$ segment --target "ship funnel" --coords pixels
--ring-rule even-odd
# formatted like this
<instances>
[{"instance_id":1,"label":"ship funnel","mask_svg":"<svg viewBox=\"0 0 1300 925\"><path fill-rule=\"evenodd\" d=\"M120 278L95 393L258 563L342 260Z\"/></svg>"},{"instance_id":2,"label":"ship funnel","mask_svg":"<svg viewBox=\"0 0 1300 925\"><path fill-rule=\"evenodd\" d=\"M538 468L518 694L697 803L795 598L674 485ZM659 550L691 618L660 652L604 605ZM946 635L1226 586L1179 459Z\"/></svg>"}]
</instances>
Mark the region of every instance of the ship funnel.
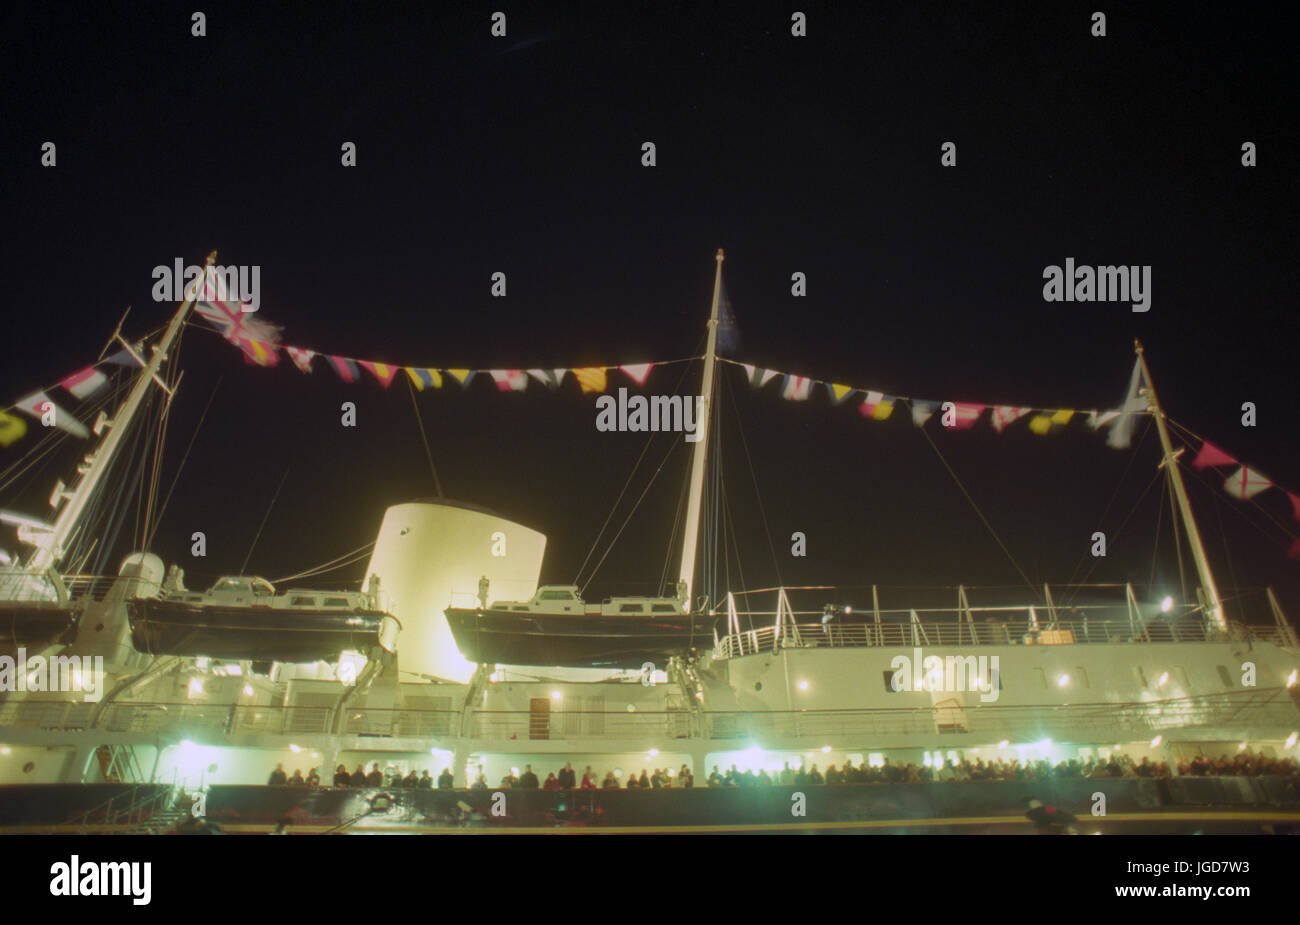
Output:
<instances>
[{"instance_id":1,"label":"ship funnel","mask_svg":"<svg viewBox=\"0 0 1300 925\"><path fill-rule=\"evenodd\" d=\"M386 510L362 586L368 588L377 576L388 613L400 619L402 670L467 683L477 667L458 651L444 612L451 604L472 605L484 581L492 600L528 600L537 589L546 541L545 535L471 504L440 500L398 504Z\"/></svg>"}]
</instances>

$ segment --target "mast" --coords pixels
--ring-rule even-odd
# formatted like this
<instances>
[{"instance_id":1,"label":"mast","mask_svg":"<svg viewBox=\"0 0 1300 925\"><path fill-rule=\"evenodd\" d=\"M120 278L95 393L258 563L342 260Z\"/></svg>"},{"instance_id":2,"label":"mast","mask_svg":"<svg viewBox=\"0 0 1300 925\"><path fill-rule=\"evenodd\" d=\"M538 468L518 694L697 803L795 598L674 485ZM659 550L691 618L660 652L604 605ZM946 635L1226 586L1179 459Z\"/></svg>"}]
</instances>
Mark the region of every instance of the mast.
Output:
<instances>
[{"instance_id":1,"label":"mast","mask_svg":"<svg viewBox=\"0 0 1300 925\"><path fill-rule=\"evenodd\" d=\"M1177 457L1183 450L1173 451L1163 412L1159 404L1141 343L1135 339L1135 349L1146 386L1145 391L1149 408L1155 420L1164 456L1163 464L1168 472L1189 542L1205 599L1204 603L1216 627L1223 632L1227 632L1227 622L1223 607L1194 517L1177 462Z\"/></svg>"},{"instance_id":2,"label":"mast","mask_svg":"<svg viewBox=\"0 0 1300 925\"><path fill-rule=\"evenodd\" d=\"M81 477L69 492L56 491L55 500L62 497L66 502L51 527L39 529L27 528L22 539L36 548L25 566L33 572L43 572L57 565L65 553L65 545L74 533L94 491L107 473L134 417L148 392L151 382L155 382L170 395L171 391L157 375L195 300L199 288L197 280L172 319L162 338L153 346L151 358L143 364L130 393L111 421L101 420L96 430L108 427L108 434L86 458L79 470ZM207 257L200 280L206 279L207 272L217 257L214 250Z\"/></svg>"},{"instance_id":3,"label":"mast","mask_svg":"<svg viewBox=\"0 0 1300 925\"><path fill-rule=\"evenodd\" d=\"M715 255L716 269L705 356L700 412L696 425L700 437L694 448L683 543L679 583L679 595L683 596L686 610L690 610L699 537L699 529L702 510L705 469L709 441L711 408L716 360L716 348L722 267L724 252L720 248Z\"/></svg>"}]
</instances>

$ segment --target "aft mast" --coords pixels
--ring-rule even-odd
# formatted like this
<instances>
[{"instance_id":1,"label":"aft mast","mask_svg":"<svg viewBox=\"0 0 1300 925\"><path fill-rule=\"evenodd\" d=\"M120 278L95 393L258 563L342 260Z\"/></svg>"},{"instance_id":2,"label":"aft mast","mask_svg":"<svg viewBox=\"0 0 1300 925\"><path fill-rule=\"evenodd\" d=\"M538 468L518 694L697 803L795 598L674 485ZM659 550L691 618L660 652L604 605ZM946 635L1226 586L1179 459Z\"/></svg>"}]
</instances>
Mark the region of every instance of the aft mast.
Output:
<instances>
[{"instance_id":1,"label":"aft mast","mask_svg":"<svg viewBox=\"0 0 1300 925\"><path fill-rule=\"evenodd\" d=\"M684 610L690 612L699 536L699 529L703 505L703 490L710 429L710 423L716 361L716 348L722 267L724 252L720 248L715 255L716 267L711 312L707 327L708 331L703 373L701 403L696 428L700 437L694 448L685 525L678 593L684 601Z\"/></svg>"},{"instance_id":2,"label":"aft mast","mask_svg":"<svg viewBox=\"0 0 1300 925\"><path fill-rule=\"evenodd\" d=\"M96 488L108 471L119 447L152 382L156 383L170 395L170 391L157 375L195 300L200 284L215 261L216 250L207 256L203 272L172 319L161 340L153 346L151 358L143 363L130 393L111 421L98 422L108 428L108 434L94 451L87 455L84 465L79 469L81 477L70 491L56 491L55 500L64 499L65 503L53 524L48 527L26 526L20 530L20 539L34 546L35 550L25 564L25 569L37 573L52 569L60 562L66 551L65 546L73 535ZM130 349L119 333L116 337Z\"/></svg>"},{"instance_id":3,"label":"aft mast","mask_svg":"<svg viewBox=\"0 0 1300 925\"><path fill-rule=\"evenodd\" d=\"M1183 450L1173 451L1163 412L1159 404L1140 341L1135 340L1135 349L1146 386L1145 391L1149 408L1155 420L1164 455L1163 464L1168 472L1187 535L1205 599L1204 604L1215 626L1223 632L1227 632L1227 622L1220 596L1210 568L1199 531L1196 524L1177 462L1177 457Z\"/></svg>"}]
</instances>

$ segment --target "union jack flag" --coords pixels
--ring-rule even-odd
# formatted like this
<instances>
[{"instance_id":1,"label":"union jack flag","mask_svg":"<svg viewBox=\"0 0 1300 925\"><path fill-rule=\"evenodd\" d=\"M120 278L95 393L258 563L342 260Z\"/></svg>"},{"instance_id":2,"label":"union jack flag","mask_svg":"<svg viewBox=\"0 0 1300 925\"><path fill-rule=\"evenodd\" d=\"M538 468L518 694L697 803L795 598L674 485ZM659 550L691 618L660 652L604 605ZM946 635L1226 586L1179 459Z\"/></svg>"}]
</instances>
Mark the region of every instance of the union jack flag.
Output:
<instances>
[{"instance_id":1,"label":"union jack flag","mask_svg":"<svg viewBox=\"0 0 1300 925\"><path fill-rule=\"evenodd\" d=\"M241 348L248 360L259 365L273 365L279 358L275 348L280 339L280 326L257 319L254 312L244 312L239 302L230 297L223 276L211 268L205 268L204 274L194 282L195 310L199 315L221 333L224 338Z\"/></svg>"}]
</instances>

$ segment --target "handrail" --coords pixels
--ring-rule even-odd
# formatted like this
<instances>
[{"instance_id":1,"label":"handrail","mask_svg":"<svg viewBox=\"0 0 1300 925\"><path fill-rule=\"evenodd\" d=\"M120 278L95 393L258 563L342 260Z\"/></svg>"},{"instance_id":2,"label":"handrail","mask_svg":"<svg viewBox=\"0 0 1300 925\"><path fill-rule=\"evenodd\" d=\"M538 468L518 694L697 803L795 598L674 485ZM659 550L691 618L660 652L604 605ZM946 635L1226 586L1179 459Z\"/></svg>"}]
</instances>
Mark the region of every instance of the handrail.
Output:
<instances>
[{"instance_id":1,"label":"handrail","mask_svg":"<svg viewBox=\"0 0 1300 925\"><path fill-rule=\"evenodd\" d=\"M996 740L1055 734L1099 735L1108 740L1119 730L1154 734L1161 730L1239 724L1241 708L1251 708L1250 725L1294 725L1295 710L1286 687L1271 687L1150 701L1015 705L988 703L808 710L693 710L685 703L680 709L627 711L619 710L552 709L547 715L525 710L470 710L468 736L543 740L597 737L625 740L757 737L797 738L902 733L987 733ZM328 707L279 707L130 702L116 704L105 727L110 731L155 735L207 736L218 741L244 735L330 735ZM364 734L397 738L456 738L461 732L460 709L349 708L343 734ZM0 721L12 708L48 706L59 701L24 701L0 705ZM86 729L84 722L52 723L45 721L44 729Z\"/></svg>"}]
</instances>

